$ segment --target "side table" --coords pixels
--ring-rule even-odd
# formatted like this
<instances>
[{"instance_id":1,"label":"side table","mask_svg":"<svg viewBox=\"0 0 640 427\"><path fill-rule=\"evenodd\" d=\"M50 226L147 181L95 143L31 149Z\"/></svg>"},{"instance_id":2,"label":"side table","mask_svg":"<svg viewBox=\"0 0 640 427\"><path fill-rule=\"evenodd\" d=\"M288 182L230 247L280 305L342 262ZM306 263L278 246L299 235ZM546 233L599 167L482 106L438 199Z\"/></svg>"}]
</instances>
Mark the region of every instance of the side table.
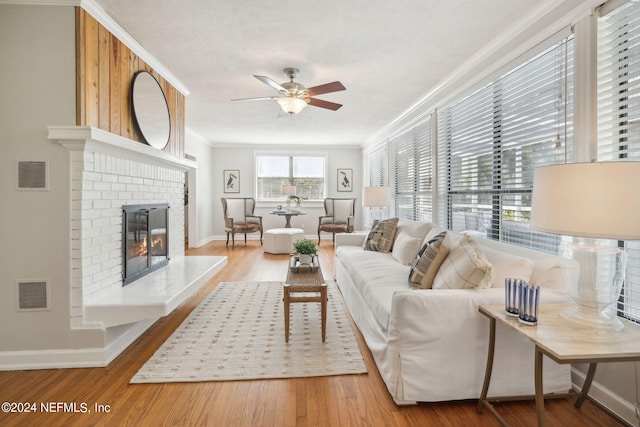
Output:
<instances>
[{"instance_id":1,"label":"side table","mask_svg":"<svg viewBox=\"0 0 640 427\"><path fill-rule=\"evenodd\" d=\"M290 315L290 304L300 302L319 302L321 305L321 323L322 341L325 342L326 332L326 322L327 302L328 298L327 293L327 287L320 266L318 266L316 271L306 271L294 272L289 266L283 294L284 310L285 343L289 341ZM302 296L294 296L293 293L306 293ZM310 295L307 293L313 293L317 295Z\"/></svg>"},{"instance_id":2,"label":"side table","mask_svg":"<svg viewBox=\"0 0 640 427\"><path fill-rule=\"evenodd\" d=\"M598 363L620 361L640 361L640 325L623 319L624 329L620 331L610 330L595 330L561 317L560 313L571 304L548 304L540 307L537 326L525 326L515 318L505 314L504 305L480 305L479 312L490 319L490 340L484 382L478 405L478 412L482 412L483 407L487 407L504 426L508 425L488 400L487 394L491 378L495 345L495 335L496 323L499 322L530 340L535 346L534 374L535 378L535 397L538 426L545 426L543 383L543 354L560 364L575 363L589 363L589 369L580 393L557 393L549 396L556 397L577 396L575 407L580 408L585 399L589 398L588 394Z\"/></svg>"}]
</instances>

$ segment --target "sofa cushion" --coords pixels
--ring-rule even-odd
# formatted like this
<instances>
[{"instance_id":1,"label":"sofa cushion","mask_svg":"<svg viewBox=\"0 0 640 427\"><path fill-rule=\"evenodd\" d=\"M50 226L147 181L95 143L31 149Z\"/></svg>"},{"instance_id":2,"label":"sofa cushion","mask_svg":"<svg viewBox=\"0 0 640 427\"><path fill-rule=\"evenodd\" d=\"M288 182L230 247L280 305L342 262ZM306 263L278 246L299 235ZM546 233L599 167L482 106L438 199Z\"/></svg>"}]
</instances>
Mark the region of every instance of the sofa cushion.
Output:
<instances>
[{"instance_id":1,"label":"sofa cushion","mask_svg":"<svg viewBox=\"0 0 640 427\"><path fill-rule=\"evenodd\" d=\"M488 261L493 267L495 272L491 287L503 288L505 285L505 279L509 278L522 280L526 282L530 282L533 270L534 262L530 259L513 255L508 253L486 247L482 247L482 251L486 257Z\"/></svg>"},{"instance_id":2,"label":"sofa cushion","mask_svg":"<svg viewBox=\"0 0 640 427\"><path fill-rule=\"evenodd\" d=\"M432 287L433 281L442 263L449 253L448 247L443 243L446 236L446 231L443 231L428 242L424 244L420 251L411 265L408 281L410 286L419 289L428 289Z\"/></svg>"},{"instance_id":3,"label":"sofa cushion","mask_svg":"<svg viewBox=\"0 0 640 427\"><path fill-rule=\"evenodd\" d=\"M433 226L433 224L425 222L411 220L405 219L399 219L397 227L396 239L397 241L398 236L403 232L414 238L419 238L421 242L422 242L427 234Z\"/></svg>"},{"instance_id":4,"label":"sofa cushion","mask_svg":"<svg viewBox=\"0 0 640 427\"><path fill-rule=\"evenodd\" d=\"M393 244L397 228L398 218L391 218L393 219L381 220L376 220L373 225L365 243L364 249L368 251L372 251L386 253L391 251Z\"/></svg>"},{"instance_id":5,"label":"sofa cushion","mask_svg":"<svg viewBox=\"0 0 640 427\"><path fill-rule=\"evenodd\" d=\"M420 247L421 239L416 237L412 237L403 231L398 233L393 246L392 253L393 258L401 264L404 265L409 265L414 259Z\"/></svg>"},{"instance_id":6,"label":"sofa cushion","mask_svg":"<svg viewBox=\"0 0 640 427\"><path fill-rule=\"evenodd\" d=\"M435 278L433 285L433 289L452 289L485 288L491 287L494 275L494 270L492 266L488 261L478 245L468 236L462 236L459 244L451 248L449 254L442 264Z\"/></svg>"},{"instance_id":7,"label":"sofa cushion","mask_svg":"<svg viewBox=\"0 0 640 427\"><path fill-rule=\"evenodd\" d=\"M394 260L391 253L385 253L366 251L360 246L341 246L336 249L335 256L343 266L372 313L380 327L386 332L389 324L393 294L399 289L409 289L408 285L398 278L407 277L410 267L402 265Z\"/></svg>"}]
</instances>

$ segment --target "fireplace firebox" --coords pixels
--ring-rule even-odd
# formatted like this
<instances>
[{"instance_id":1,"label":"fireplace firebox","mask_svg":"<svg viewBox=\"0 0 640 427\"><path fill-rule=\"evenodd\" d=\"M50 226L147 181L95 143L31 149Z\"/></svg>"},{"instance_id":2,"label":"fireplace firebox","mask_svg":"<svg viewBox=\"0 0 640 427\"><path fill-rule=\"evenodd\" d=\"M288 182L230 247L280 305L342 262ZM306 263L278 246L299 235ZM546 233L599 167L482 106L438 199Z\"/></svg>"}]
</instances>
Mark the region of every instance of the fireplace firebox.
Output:
<instances>
[{"instance_id":1,"label":"fireplace firebox","mask_svg":"<svg viewBox=\"0 0 640 427\"><path fill-rule=\"evenodd\" d=\"M122 207L123 215L123 286L153 271L166 265L169 261L168 242L169 204L149 204L147 205L126 205Z\"/></svg>"}]
</instances>

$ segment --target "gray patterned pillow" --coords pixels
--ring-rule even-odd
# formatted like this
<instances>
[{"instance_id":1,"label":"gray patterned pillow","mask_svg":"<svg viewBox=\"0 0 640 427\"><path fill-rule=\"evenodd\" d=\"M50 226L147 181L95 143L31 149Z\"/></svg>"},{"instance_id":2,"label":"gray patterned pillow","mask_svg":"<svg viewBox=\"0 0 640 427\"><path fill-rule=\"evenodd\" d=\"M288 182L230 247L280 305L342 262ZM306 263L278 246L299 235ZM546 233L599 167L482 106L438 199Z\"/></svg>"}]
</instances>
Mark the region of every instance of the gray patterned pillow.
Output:
<instances>
[{"instance_id":1,"label":"gray patterned pillow","mask_svg":"<svg viewBox=\"0 0 640 427\"><path fill-rule=\"evenodd\" d=\"M393 219L381 220L376 220L373 225L367 237L364 248L366 250L387 253L391 251L395 236L399 219L397 218L391 218Z\"/></svg>"},{"instance_id":2,"label":"gray patterned pillow","mask_svg":"<svg viewBox=\"0 0 640 427\"><path fill-rule=\"evenodd\" d=\"M427 242L421 249L411 265L408 282L410 286L416 289L428 289L432 288L432 284L440 266L449 253L449 249L444 243L447 231L443 231Z\"/></svg>"}]
</instances>

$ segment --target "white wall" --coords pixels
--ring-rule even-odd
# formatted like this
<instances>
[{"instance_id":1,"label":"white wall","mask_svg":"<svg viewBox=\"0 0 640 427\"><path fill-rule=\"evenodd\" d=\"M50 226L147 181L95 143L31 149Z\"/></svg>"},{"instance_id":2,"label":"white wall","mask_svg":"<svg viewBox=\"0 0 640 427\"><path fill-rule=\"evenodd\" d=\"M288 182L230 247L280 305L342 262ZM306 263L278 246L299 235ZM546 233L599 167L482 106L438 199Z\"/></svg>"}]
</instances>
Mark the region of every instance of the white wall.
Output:
<instances>
[{"instance_id":1,"label":"white wall","mask_svg":"<svg viewBox=\"0 0 640 427\"><path fill-rule=\"evenodd\" d=\"M187 128L186 137L185 152L197 162L199 168L188 171L189 203L188 209L189 213L188 223L190 247L199 247L213 240L215 219L212 213L217 206L213 197L215 177L223 172L217 173L214 167L215 151L211 145Z\"/></svg>"},{"instance_id":2,"label":"white wall","mask_svg":"<svg viewBox=\"0 0 640 427\"><path fill-rule=\"evenodd\" d=\"M48 7L0 5L0 51L3 55L0 70L0 83L2 98L0 105L0 138L4 155L0 156L0 234L2 240L0 262L0 351L46 349L64 349L102 346L104 335L98 330L70 330L69 268L70 264L70 207L69 154L63 147L47 139L47 125L75 125L75 13L73 7ZM16 302L16 281L24 279L45 280L49 281L51 310L34 312L18 312ZM17 160L47 161L49 165L49 191L15 191L15 170Z\"/></svg>"},{"instance_id":3,"label":"white wall","mask_svg":"<svg viewBox=\"0 0 640 427\"><path fill-rule=\"evenodd\" d=\"M254 156L256 151L315 152L326 152L328 157L327 168L327 197L357 197L356 212L356 229L361 228L362 155L360 147L322 146L306 146L301 148L288 146L244 145L231 147L223 146L212 147L194 135L187 140L186 152L190 155L195 156L198 163L196 188L197 208L197 224L198 232L194 246L198 246L212 240L217 240L225 238L222 207L220 199L224 197L255 197L254 190L255 175ZM317 232L318 217L325 212L322 203L304 202L302 209L308 214L292 218L292 226L304 229L307 236L315 236ZM259 203L255 214L263 216L264 229L284 227L284 218L268 214L276 205ZM240 193L224 194L223 173L225 169L240 170ZM338 168L353 168L353 192L337 192L337 172ZM258 234L250 235L248 239L258 238ZM190 187L190 200L193 191ZM190 230L195 224L189 224Z\"/></svg>"}]
</instances>

